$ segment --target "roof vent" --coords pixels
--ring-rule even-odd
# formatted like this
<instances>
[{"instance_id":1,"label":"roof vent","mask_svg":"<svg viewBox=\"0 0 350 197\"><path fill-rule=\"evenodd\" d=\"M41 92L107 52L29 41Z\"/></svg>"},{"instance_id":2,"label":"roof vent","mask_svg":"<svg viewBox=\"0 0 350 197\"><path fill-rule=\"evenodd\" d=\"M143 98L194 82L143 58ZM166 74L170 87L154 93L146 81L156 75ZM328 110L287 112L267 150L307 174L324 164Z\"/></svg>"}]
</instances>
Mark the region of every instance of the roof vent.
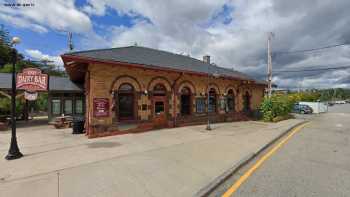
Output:
<instances>
[{"instance_id":1,"label":"roof vent","mask_svg":"<svg viewBox=\"0 0 350 197\"><path fill-rule=\"evenodd\" d=\"M204 57L203 55L203 62L210 64L210 56L209 55L205 55Z\"/></svg>"}]
</instances>

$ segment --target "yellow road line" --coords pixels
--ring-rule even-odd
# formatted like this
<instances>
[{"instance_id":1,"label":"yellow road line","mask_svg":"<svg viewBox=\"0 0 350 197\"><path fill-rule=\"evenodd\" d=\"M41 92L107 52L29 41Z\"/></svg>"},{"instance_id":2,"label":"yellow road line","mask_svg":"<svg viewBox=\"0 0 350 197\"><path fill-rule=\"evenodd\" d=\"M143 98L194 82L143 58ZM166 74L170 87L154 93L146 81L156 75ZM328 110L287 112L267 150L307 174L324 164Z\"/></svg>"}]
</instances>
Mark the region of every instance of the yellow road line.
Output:
<instances>
[{"instance_id":1,"label":"yellow road line","mask_svg":"<svg viewBox=\"0 0 350 197\"><path fill-rule=\"evenodd\" d=\"M234 194L234 193L254 172L255 171L271 156L289 140L294 134L298 132L309 123L305 123L298 126L291 131L287 137L286 137L276 145L262 157L247 171L221 196L224 197L229 197Z\"/></svg>"}]
</instances>

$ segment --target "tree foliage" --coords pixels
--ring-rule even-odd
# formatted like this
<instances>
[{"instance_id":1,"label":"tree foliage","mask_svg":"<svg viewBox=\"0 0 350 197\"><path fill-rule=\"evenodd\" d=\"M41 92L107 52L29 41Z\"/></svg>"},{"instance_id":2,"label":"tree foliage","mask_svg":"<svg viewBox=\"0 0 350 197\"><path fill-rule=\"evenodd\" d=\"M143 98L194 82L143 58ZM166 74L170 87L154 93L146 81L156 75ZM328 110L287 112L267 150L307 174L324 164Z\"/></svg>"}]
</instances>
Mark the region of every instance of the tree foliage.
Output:
<instances>
[{"instance_id":1,"label":"tree foliage","mask_svg":"<svg viewBox=\"0 0 350 197\"><path fill-rule=\"evenodd\" d=\"M10 36L9 32L5 29L3 25L0 25L0 73L12 73L12 57L11 51L13 50L10 45ZM15 66L15 72L21 72L25 68L32 67L41 69L45 73L51 76L65 76L65 72L59 70L55 68L59 67L51 64L43 64L33 61L25 60L23 55L21 53L17 53L17 62ZM47 111L48 93L39 93L38 99L36 101L30 102L30 108L34 109L34 111ZM11 109L11 100L4 96L0 95L0 115L9 116ZM16 99L16 109L18 115L22 113L25 102L24 98L23 97Z\"/></svg>"},{"instance_id":2,"label":"tree foliage","mask_svg":"<svg viewBox=\"0 0 350 197\"><path fill-rule=\"evenodd\" d=\"M307 91L301 92L289 92L286 94L273 94L271 98L265 97L260 107L260 112L262 113L264 121L273 121L278 119L282 119L288 115L291 111L294 104L302 101L307 102L313 102L320 101L322 102L336 100L341 100L350 99L350 89L346 89L336 88L338 89L314 90Z\"/></svg>"},{"instance_id":3,"label":"tree foliage","mask_svg":"<svg viewBox=\"0 0 350 197\"><path fill-rule=\"evenodd\" d=\"M8 31L5 30L3 25L1 25L0 28L0 67L4 65L5 64L10 62L11 58L10 58L11 56L10 51L11 53L11 48L9 47L10 43L9 35Z\"/></svg>"},{"instance_id":4,"label":"tree foliage","mask_svg":"<svg viewBox=\"0 0 350 197\"><path fill-rule=\"evenodd\" d=\"M295 100L291 99L288 95L274 95L270 97L272 98L265 97L260 107L260 111L261 111L263 116L262 116L264 121L274 121L275 118L280 117L284 117L288 115L291 111Z\"/></svg>"}]
</instances>

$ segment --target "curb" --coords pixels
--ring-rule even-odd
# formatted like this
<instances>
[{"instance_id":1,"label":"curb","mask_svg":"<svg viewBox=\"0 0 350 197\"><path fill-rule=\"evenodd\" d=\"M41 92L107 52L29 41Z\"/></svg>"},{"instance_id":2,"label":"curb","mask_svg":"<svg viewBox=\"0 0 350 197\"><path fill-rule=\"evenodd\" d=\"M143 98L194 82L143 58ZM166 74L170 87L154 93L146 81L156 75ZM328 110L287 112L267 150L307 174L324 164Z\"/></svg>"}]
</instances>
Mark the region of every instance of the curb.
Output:
<instances>
[{"instance_id":1,"label":"curb","mask_svg":"<svg viewBox=\"0 0 350 197\"><path fill-rule=\"evenodd\" d=\"M203 197L207 196L212 192L221 184L229 178L229 177L240 169L251 161L256 158L257 154L258 155L265 150L274 143L280 139L293 129L309 121L303 121L301 122L296 124L290 127L275 138L273 139L261 148L256 152L248 155L242 159L216 178L207 185L198 191L194 196L197 197Z\"/></svg>"}]
</instances>

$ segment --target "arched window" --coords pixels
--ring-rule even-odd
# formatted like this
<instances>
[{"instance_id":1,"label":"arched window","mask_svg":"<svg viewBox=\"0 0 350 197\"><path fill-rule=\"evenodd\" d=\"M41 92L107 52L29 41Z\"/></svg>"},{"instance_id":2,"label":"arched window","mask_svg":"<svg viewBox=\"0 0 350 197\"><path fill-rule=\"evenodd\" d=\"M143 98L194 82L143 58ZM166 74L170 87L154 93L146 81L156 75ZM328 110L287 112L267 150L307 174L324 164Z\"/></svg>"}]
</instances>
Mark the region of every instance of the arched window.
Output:
<instances>
[{"instance_id":1,"label":"arched window","mask_svg":"<svg viewBox=\"0 0 350 197\"><path fill-rule=\"evenodd\" d=\"M135 105L134 100L134 88L131 84L125 83L120 86L118 90L118 107L117 111L119 120L131 120L135 118L134 109L135 109L134 106Z\"/></svg>"},{"instance_id":2,"label":"arched window","mask_svg":"<svg viewBox=\"0 0 350 197\"><path fill-rule=\"evenodd\" d=\"M153 91L153 95L156 96L165 96L166 94L166 87L165 89L164 85L160 84L158 84L154 86Z\"/></svg>"},{"instance_id":3,"label":"arched window","mask_svg":"<svg viewBox=\"0 0 350 197\"><path fill-rule=\"evenodd\" d=\"M209 92L209 99L208 112L216 112L216 102L217 104L216 97L217 97L216 92L214 88L211 88Z\"/></svg>"},{"instance_id":4,"label":"arched window","mask_svg":"<svg viewBox=\"0 0 350 197\"><path fill-rule=\"evenodd\" d=\"M243 106L244 106L243 110L247 112L248 111L250 111L250 97L251 97L248 92L247 90L246 92L243 96Z\"/></svg>"},{"instance_id":5,"label":"arched window","mask_svg":"<svg viewBox=\"0 0 350 197\"><path fill-rule=\"evenodd\" d=\"M120 86L118 91L121 92L132 92L133 90L133 86L130 84L126 83L124 84L123 84Z\"/></svg>"},{"instance_id":6,"label":"arched window","mask_svg":"<svg viewBox=\"0 0 350 197\"><path fill-rule=\"evenodd\" d=\"M191 90L187 87L185 87L181 89L181 115L190 115L191 113Z\"/></svg>"},{"instance_id":7,"label":"arched window","mask_svg":"<svg viewBox=\"0 0 350 197\"><path fill-rule=\"evenodd\" d=\"M227 94L227 110L228 112L232 112L235 111L235 100L234 93L232 89L230 89Z\"/></svg>"}]
</instances>

